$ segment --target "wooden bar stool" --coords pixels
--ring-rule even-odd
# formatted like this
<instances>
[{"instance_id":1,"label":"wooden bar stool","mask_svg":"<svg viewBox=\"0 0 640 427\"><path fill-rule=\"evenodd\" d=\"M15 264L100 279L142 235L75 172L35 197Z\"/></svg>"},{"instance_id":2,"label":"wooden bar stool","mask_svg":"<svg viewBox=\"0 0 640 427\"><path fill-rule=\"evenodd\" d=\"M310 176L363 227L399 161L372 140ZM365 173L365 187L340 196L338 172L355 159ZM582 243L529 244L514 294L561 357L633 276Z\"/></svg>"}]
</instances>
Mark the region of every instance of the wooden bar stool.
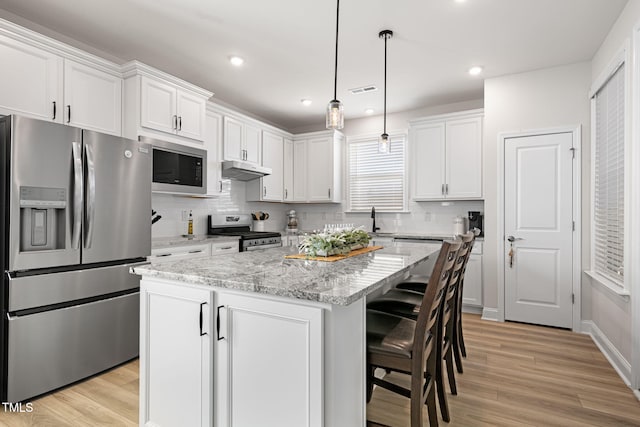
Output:
<instances>
[{"instance_id":1,"label":"wooden bar stool","mask_svg":"<svg viewBox=\"0 0 640 427\"><path fill-rule=\"evenodd\" d=\"M436 365L436 379L438 398L443 418L446 422L450 420L448 405L445 392L442 368L442 362L444 358L451 393L455 395L457 391L454 372L454 347L453 342L455 338L457 303L459 287L474 237L472 233L468 233L458 240L461 246L456 258L449 283L447 285L440 312L438 334L438 361ZM402 289L398 287L368 303L368 308L415 320L422 304L423 294L410 290ZM428 292L431 281L424 286Z\"/></svg>"},{"instance_id":2,"label":"wooden bar stool","mask_svg":"<svg viewBox=\"0 0 640 427\"><path fill-rule=\"evenodd\" d=\"M422 407L426 402L430 426L438 426L438 421L435 397L435 376L437 363L440 357L438 336L440 313L445 292L454 267L461 242L444 242L433 270L427 291L422 296L421 306L414 320L388 313L367 309L367 402L371 399L374 384L411 399L411 427L422 427ZM375 377L374 372L376 368L403 373L411 376L411 384L409 389L389 381Z\"/></svg>"}]
</instances>

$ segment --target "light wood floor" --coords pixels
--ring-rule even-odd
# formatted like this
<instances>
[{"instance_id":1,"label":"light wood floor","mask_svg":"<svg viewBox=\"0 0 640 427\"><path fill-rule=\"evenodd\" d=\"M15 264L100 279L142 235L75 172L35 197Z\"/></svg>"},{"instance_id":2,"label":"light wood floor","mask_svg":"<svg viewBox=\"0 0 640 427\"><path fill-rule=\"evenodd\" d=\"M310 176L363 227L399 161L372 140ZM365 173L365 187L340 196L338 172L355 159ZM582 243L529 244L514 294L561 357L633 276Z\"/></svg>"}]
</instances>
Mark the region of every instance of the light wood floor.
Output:
<instances>
[{"instance_id":1,"label":"light wood floor","mask_svg":"<svg viewBox=\"0 0 640 427\"><path fill-rule=\"evenodd\" d=\"M450 423L440 422L444 426L563 426L640 426L640 405L629 388L625 385L588 336L573 333L568 331L511 323L482 322L477 315L464 315L464 326L468 357L464 361L464 374L457 375L458 396L448 396L452 419ZM138 422L138 361L134 361L98 376L32 401L33 413L6 413L0 408L0 426L20 427L25 426L136 426ZM369 419L383 425L398 427L409 426L409 400L377 387L367 409Z\"/></svg>"}]
</instances>

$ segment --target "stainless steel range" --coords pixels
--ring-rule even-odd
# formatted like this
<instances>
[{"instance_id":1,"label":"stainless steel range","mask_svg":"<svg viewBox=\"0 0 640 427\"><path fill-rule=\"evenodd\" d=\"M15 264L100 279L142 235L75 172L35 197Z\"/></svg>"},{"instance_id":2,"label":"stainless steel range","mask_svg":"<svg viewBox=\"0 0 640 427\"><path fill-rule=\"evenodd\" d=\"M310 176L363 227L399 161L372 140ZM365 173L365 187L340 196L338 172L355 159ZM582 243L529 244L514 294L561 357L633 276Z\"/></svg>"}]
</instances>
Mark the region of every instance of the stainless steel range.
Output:
<instances>
[{"instance_id":1,"label":"stainless steel range","mask_svg":"<svg viewBox=\"0 0 640 427\"><path fill-rule=\"evenodd\" d=\"M219 214L208 216L208 235L240 236L239 249L241 252L278 247L282 247L281 236L280 232L273 232L251 231L252 218L249 214Z\"/></svg>"}]
</instances>

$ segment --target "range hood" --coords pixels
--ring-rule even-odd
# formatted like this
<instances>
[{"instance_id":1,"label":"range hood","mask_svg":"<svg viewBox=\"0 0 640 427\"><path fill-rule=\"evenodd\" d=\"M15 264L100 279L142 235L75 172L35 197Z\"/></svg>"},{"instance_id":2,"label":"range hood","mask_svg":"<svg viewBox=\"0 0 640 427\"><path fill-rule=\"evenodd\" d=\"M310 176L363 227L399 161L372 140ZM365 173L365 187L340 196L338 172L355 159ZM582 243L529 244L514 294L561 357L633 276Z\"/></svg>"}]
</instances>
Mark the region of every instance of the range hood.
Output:
<instances>
[{"instance_id":1,"label":"range hood","mask_svg":"<svg viewBox=\"0 0 640 427\"><path fill-rule=\"evenodd\" d=\"M265 167L242 161L222 161L222 177L242 181L248 181L260 178L266 175L270 175L272 172L271 168Z\"/></svg>"}]
</instances>

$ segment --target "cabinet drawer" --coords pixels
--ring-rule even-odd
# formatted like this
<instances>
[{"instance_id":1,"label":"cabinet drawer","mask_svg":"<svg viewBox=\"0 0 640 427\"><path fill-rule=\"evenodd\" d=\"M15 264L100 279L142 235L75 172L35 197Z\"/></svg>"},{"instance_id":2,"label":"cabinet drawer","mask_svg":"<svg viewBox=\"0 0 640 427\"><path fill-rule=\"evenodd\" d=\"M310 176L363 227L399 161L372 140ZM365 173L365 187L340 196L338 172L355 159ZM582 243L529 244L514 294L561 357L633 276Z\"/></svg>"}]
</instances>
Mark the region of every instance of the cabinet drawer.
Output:
<instances>
[{"instance_id":1,"label":"cabinet drawer","mask_svg":"<svg viewBox=\"0 0 640 427\"><path fill-rule=\"evenodd\" d=\"M158 262L172 261L180 259L185 259L209 256L211 253L211 244L202 244L200 245L177 246L156 249L152 250L152 255L148 258L151 263Z\"/></svg>"},{"instance_id":2,"label":"cabinet drawer","mask_svg":"<svg viewBox=\"0 0 640 427\"><path fill-rule=\"evenodd\" d=\"M225 242L212 243L210 244L211 250L211 255L220 255L230 253L235 253L239 252L239 241L229 241Z\"/></svg>"}]
</instances>

